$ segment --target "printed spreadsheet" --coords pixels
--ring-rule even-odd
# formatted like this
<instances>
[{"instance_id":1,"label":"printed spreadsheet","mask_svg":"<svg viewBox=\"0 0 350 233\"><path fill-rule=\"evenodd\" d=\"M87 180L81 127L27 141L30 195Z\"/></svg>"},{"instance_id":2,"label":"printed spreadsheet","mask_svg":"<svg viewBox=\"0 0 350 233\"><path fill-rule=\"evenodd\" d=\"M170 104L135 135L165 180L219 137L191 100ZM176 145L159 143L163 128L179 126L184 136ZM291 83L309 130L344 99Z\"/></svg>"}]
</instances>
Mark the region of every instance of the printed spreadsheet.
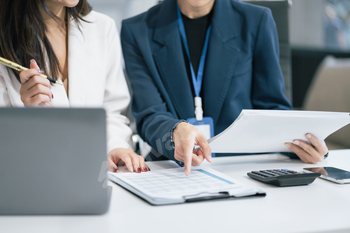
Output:
<instances>
[{"instance_id":1,"label":"printed spreadsheet","mask_svg":"<svg viewBox=\"0 0 350 233\"><path fill-rule=\"evenodd\" d=\"M223 191L237 187L232 180L225 178L214 172L207 169L193 169L190 175L186 177L183 169L167 169L160 172L151 172L136 174L135 173L131 174L123 174L118 178L122 178L124 182L126 182L135 188L139 189L140 191L145 192L153 196L175 195L181 193L181 194L196 193L207 191Z\"/></svg>"}]
</instances>

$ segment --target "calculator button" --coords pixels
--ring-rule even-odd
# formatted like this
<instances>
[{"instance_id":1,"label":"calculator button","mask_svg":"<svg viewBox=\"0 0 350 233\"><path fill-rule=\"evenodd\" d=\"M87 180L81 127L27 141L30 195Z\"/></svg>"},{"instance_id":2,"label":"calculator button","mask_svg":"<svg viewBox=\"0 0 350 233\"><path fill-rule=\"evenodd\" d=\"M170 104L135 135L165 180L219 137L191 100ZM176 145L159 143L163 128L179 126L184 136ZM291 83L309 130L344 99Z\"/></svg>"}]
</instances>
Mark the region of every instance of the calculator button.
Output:
<instances>
[{"instance_id":1,"label":"calculator button","mask_svg":"<svg viewBox=\"0 0 350 233\"><path fill-rule=\"evenodd\" d=\"M285 172L293 174L298 173L298 172L292 170L286 169L280 169L284 172Z\"/></svg>"},{"instance_id":2,"label":"calculator button","mask_svg":"<svg viewBox=\"0 0 350 233\"><path fill-rule=\"evenodd\" d=\"M271 172L265 171L263 173L267 174L269 176L276 176L278 175Z\"/></svg>"},{"instance_id":3,"label":"calculator button","mask_svg":"<svg viewBox=\"0 0 350 233\"><path fill-rule=\"evenodd\" d=\"M262 177L268 177L268 175L264 173L260 172L252 172L255 174Z\"/></svg>"}]
</instances>

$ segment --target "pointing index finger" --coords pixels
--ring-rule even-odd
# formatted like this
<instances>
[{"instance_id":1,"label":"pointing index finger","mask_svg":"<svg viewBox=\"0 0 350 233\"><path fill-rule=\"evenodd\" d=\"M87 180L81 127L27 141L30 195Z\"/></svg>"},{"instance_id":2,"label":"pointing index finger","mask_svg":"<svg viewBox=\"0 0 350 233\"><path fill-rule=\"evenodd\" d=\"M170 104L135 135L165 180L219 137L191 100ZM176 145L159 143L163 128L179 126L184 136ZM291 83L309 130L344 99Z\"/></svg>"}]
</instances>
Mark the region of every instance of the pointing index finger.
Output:
<instances>
[{"instance_id":1,"label":"pointing index finger","mask_svg":"<svg viewBox=\"0 0 350 233\"><path fill-rule=\"evenodd\" d=\"M189 175L191 171L192 155L194 143L190 143L188 142L183 144L184 155L185 171L185 175L187 176Z\"/></svg>"}]
</instances>

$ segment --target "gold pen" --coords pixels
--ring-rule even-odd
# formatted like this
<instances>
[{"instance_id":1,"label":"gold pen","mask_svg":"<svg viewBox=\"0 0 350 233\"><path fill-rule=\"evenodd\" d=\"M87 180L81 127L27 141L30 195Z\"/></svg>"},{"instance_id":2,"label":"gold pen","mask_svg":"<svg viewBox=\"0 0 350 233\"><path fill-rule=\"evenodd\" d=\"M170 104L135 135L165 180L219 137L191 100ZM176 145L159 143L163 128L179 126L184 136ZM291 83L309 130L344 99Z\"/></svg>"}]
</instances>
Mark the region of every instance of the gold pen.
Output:
<instances>
[{"instance_id":1,"label":"gold pen","mask_svg":"<svg viewBox=\"0 0 350 233\"><path fill-rule=\"evenodd\" d=\"M4 58L0 57L0 63L6 66L15 70L20 71L28 70L29 69L20 65L10 61ZM55 80L43 74L39 74L41 75L37 75L39 76L47 79L52 83L56 84L63 85L62 83L58 82Z\"/></svg>"}]
</instances>

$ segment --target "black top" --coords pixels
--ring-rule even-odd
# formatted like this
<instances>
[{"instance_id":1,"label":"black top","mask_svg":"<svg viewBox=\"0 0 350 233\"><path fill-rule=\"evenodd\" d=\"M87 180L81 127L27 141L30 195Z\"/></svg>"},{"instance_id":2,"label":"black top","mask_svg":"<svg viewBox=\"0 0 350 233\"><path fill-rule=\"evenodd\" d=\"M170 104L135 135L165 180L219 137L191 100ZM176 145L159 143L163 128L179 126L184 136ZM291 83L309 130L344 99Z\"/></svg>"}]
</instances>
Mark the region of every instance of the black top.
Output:
<instances>
[{"instance_id":1,"label":"black top","mask_svg":"<svg viewBox=\"0 0 350 233\"><path fill-rule=\"evenodd\" d=\"M188 45L192 64L195 74L197 75L199 65L203 47L204 45L206 33L208 28L211 23L213 13L213 9L210 13L202 17L194 19L189 18L182 13L182 17L184 24ZM193 91L193 86L191 74L189 62L184 46L183 47L183 51L187 72Z\"/></svg>"}]
</instances>

